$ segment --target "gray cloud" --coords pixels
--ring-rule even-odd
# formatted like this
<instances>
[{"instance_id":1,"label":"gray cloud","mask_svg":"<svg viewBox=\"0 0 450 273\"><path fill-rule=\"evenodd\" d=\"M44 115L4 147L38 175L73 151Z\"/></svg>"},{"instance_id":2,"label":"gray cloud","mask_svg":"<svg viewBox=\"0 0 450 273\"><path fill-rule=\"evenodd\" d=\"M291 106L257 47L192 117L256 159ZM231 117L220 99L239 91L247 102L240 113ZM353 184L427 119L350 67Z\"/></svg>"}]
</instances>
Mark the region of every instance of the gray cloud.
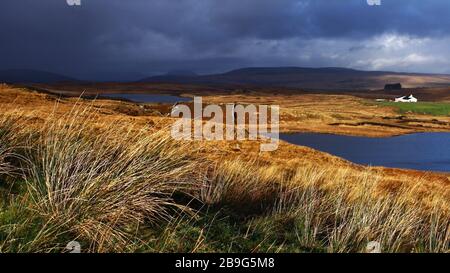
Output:
<instances>
[{"instance_id":1,"label":"gray cloud","mask_svg":"<svg viewBox=\"0 0 450 273\"><path fill-rule=\"evenodd\" d=\"M244 66L344 66L365 69L450 73L448 57L450 52L447 45L450 40L450 0L382 0L382 7L369 7L365 0L205 0L82 0L82 7L70 7L62 0L2 0L0 22L0 69L19 68L29 68L53 71L87 79L134 79L175 69L192 70L202 73L216 72Z\"/></svg>"}]
</instances>

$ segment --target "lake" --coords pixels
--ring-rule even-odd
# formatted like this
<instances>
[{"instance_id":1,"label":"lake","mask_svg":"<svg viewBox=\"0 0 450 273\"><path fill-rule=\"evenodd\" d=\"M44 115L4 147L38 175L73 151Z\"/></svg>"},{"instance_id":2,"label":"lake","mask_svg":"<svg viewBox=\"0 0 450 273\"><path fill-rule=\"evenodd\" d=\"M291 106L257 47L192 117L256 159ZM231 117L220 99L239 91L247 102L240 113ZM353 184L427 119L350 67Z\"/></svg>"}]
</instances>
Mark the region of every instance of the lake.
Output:
<instances>
[{"instance_id":1,"label":"lake","mask_svg":"<svg viewBox=\"0 0 450 273\"><path fill-rule=\"evenodd\" d=\"M296 145L306 146L344 158L355 163L367 165L430 171L450 172L450 133L422 133L384 138L376 138L345 136L327 134L305 133L298 133L296 134L281 134L279 138Z\"/></svg>"},{"instance_id":2,"label":"lake","mask_svg":"<svg viewBox=\"0 0 450 273\"><path fill-rule=\"evenodd\" d=\"M110 94L103 94L99 97L101 98L120 99L129 101L137 103L168 103L185 102L190 101L193 99L177 96L172 95L156 94L138 94L118 93L114 93Z\"/></svg>"}]
</instances>

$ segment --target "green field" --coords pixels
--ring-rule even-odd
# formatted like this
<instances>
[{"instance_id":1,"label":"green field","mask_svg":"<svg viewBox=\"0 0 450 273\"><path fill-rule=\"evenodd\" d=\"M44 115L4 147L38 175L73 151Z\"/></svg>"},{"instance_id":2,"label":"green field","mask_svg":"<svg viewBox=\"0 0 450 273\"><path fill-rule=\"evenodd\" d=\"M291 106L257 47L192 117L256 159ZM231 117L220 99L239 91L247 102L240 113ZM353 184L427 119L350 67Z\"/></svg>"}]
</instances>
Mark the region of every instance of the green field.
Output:
<instances>
[{"instance_id":1,"label":"green field","mask_svg":"<svg viewBox=\"0 0 450 273\"><path fill-rule=\"evenodd\" d=\"M429 102L409 103L384 102L380 105L389 106L397 108L398 112L403 114L405 113L409 113L426 114L440 116L450 116L450 103L441 103Z\"/></svg>"}]
</instances>

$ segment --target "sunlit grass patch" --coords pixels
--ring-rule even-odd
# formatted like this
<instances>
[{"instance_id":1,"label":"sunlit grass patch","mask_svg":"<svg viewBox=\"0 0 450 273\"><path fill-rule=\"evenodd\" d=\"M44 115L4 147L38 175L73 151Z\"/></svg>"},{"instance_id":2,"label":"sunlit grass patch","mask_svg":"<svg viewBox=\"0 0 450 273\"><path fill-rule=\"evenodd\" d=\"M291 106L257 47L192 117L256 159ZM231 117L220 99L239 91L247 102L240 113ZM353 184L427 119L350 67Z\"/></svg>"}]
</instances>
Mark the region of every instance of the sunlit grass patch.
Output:
<instances>
[{"instance_id":1,"label":"sunlit grass patch","mask_svg":"<svg viewBox=\"0 0 450 273\"><path fill-rule=\"evenodd\" d=\"M229 158L212 162L206 160L202 143L174 141L167 130L154 130L148 126L135 127L127 120L100 122L91 107L78 106L64 116L49 115L45 121L30 126L20 119L0 118L1 139L3 172L9 181L0 181L0 252L64 252L66 244L74 239L80 242L83 252L365 252L368 241L379 241L382 252L449 252L450 220L447 188L429 195L424 188L409 183L408 187L396 184L390 191L383 190L387 182L383 180L382 173L370 168L355 168L309 163L281 164L255 159ZM424 185L418 177L417 185Z\"/></svg>"},{"instance_id":2,"label":"sunlit grass patch","mask_svg":"<svg viewBox=\"0 0 450 273\"><path fill-rule=\"evenodd\" d=\"M398 112L402 114L407 113L426 114L430 115L443 116L450 116L450 103L426 102L411 103L389 102L383 102L379 105L394 107L396 108Z\"/></svg>"},{"instance_id":3,"label":"sunlit grass patch","mask_svg":"<svg viewBox=\"0 0 450 273\"><path fill-rule=\"evenodd\" d=\"M396 194L380 194L379 188L381 176L369 169L356 174L346 169L337 169L330 165L319 168L315 166L300 166L294 171L288 169L259 166L254 162L232 161L221 164L201 197L206 203L228 207L242 219L247 219L242 214L269 221L277 219L285 219L283 226L290 226L288 233L280 232L279 227L274 232L280 236L266 235L285 241L286 245L280 251L293 249L292 235L296 236L297 251L302 250L338 252L364 252L369 241L376 241L380 243L384 252L449 252L450 236L450 220L447 212L440 210L438 204L430 210L423 205L420 200L411 200L410 195L414 188L400 188Z\"/></svg>"},{"instance_id":4,"label":"sunlit grass patch","mask_svg":"<svg viewBox=\"0 0 450 273\"><path fill-rule=\"evenodd\" d=\"M26 139L23 150L22 192L18 195L26 199L21 215L29 215L23 223L23 218L17 217L17 225L31 225L30 221L37 220L39 231L34 233L35 238L21 243L19 248L14 244L9 246L18 251L44 252L60 250L65 246L63 238L81 241L86 251L132 251L136 240L135 231L142 224L157 225L170 220L174 210L190 210L171 199L175 192L189 191L198 186L199 163L192 157L196 147L174 141L166 131L151 132L145 128L121 127L120 122L93 126L89 123L96 116L85 111L91 111L81 108L63 117L51 117ZM7 215L11 208L20 201L16 201L10 205L6 204L3 215ZM12 229L10 234L14 234L18 229ZM8 250L8 245L3 245L4 249Z\"/></svg>"}]
</instances>

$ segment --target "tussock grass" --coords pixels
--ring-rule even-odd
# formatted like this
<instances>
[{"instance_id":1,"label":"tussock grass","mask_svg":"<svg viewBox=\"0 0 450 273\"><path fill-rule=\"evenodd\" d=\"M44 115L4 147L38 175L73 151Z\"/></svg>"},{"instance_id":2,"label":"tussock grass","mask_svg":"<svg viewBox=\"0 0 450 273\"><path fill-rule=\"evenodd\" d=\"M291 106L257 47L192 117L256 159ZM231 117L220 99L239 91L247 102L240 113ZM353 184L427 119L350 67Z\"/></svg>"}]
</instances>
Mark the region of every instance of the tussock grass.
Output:
<instances>
[{"instance_id":1,"label":"tussock grass","mask_svg":"<svg viewBox=\"0 0 450 273\"><path fill-rule=\"evenodd\" d=\"M9 115L0 116L0 177L7 176L14 181L13 186L0 178L1 197L0 218L0 252L61 252L72 239L81 242L83 252L365 252L368 241L380 242L383 252L449 252L450 222L447 193L443 192L434 200L428 196L426 202L417 197L423 181L417 180L417 187L397 187L391 192L381 190L385 185L380 174L369 167L364 171L328 166L287 164L283 166L238 158L211 163L201 158L201 147L194 143L174 141L167 130L154 130L148 127L133 127L126 119L99 124L96 111L89 107L77 106L64 116L51 115L42 123L32 124Z\"/></svg>"},{"instance_id":2,"label":"tussock grass","mask_svg":"<svg viewBox=\"0 0 450 273\"><path fill-rule=\"evenodd\" d=\"M10 115L4 114L0 116L0 176L6 175L10 175L13 169L8 159L13 155L13 150L14 146L18 144L18 141L13 131L15 129L17 129L16 126L18 118Z\"/></svg>"},{"instance_id":3,"label":"tussock grass","mask_svg":"<svg viewBox=\"0 0 450 273\"><path fill-rule=\"evenodd\" d=\"M296 234L298 244L307 249L320 249L330 252L364 252L369 241L376 241L380 243L384 252L448 252L450 244L450 218L438 205L430 210L418 201L412 204L409 197L411 189L402 189L394 195L380 194L379 188L380 176L368 169L357 176L348 169L319 168L311 166L302 166L293 171L280 168L255 167L255 162L245 162L231 161L218 167L214 178L202 193L202 197L207 203L224 204L231 203L237 214L249 209L262 215L263 219L282 219L289 222L290 232ZM329 188L330 179L334 186ZM264 210L259 206L264 205Z\"/></svg>"},{"instance_id":4,"label":"tussock grass","mask_svg":"<svg viewBox=\"0 0 450 273\"><path fill-rule=\"evenodd\" d=\"M274 168L260 168L255 160L244 165L242 161L238 160L226 161L216 167L216 170L209 179L205 181L200 193L200 199L207 205L228 206L236 209L236 211L245 215L256 213L260 213L274 204L280 185L276 182L282 179ZM244 171L243 167L247 168Z\"/></svg>"},{"instance_id":5,"label":"tussock grass","mask_svg":"<svg viewBox=\"0 0 450 273\"><path fill-rule=\"evenodd\" d=\"M196 187L199 163L192 159L192 146L174 141L165 131L151 132L147 129L120 127L118 123L95 126L87 125L94 117L85 109L80 108L64 117L50 117L34 134L30 134L26 142L23 178L23 187L25 191L23 202L23 219L22 226L31 226L30 221L37 222L36 226L40 228L31 239L19 246L15 246L17 251L58 251L65 245L58 245L59 241L78 240L85 243L84 248L90 251L100 252L107 251L132 251L136 243L136 232L142 224L155 225L171 220L173 210L187 210L187 208L174 202L171 196L176 192L191 190Z\"/></svg>"}]
</instances>

